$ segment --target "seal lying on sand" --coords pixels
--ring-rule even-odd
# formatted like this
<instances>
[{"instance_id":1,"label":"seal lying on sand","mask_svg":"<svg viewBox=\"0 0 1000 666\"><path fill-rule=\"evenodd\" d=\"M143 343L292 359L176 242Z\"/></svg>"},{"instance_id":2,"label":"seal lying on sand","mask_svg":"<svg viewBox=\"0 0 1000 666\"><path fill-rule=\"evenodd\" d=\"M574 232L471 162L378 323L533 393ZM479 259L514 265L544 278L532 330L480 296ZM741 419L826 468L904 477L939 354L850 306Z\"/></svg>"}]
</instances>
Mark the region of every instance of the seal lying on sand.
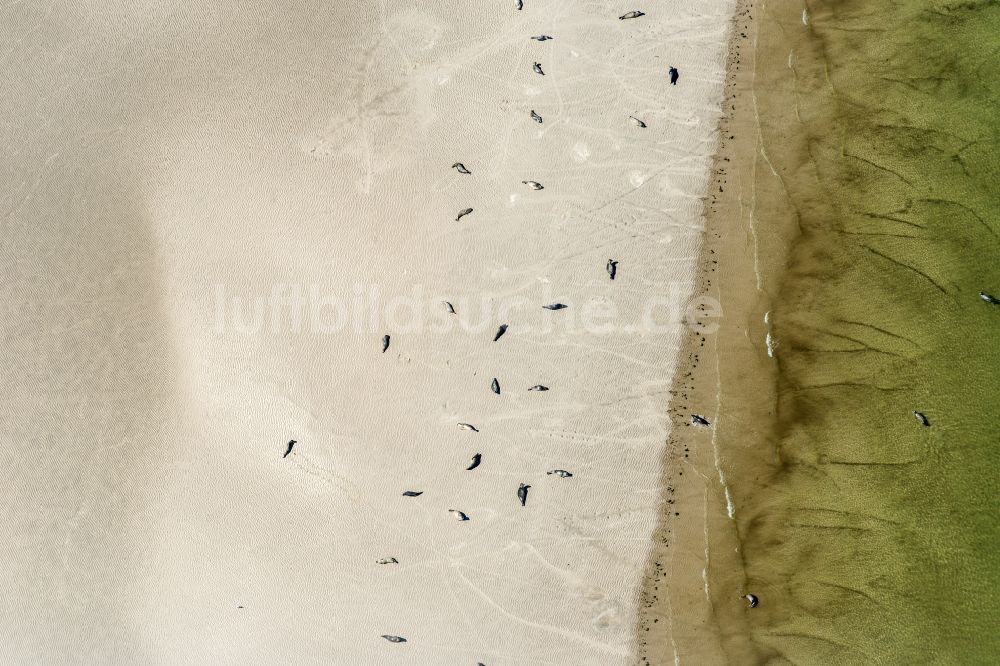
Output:
<instances>
[{"instance_id":1,"label":"seal lying on sand","mask_svg":"<svg viewBox=\"0 0 1000 666\"><path fill-rule=\"evenodd\" d=\"M539 183L535 181L522 181L522 183L528 185L531 189L536 190L541 190L545 188Z\"/></svg>"},{"instance_id":2,"label":"seal lying on sand","mask_svg":"<svg viewBox=\"0 0 1000 666\"><path fill-rule=\"evenodd\" d=\"M390 335L384 335L382 339L382 353L385 353L389 347L390 343Z\"/></svg>"},{"instance_id":3,"label":"seal lying on sand","mask_svg":"<svg viewBox=\"0 0 1000 666\"><path fill-rule=\"evenodd\" d=\"M519 487L517 494L519 500L522 506L525 506L528 492L528 489L532 486L521 483Z\"/></svg>"},{"instance_id":4,"label":"seal lying on sand","mask_svg":"<svg viewBox=\"0 0 1000 666\"><path fill-rule=\"evenodd\" d=\"M293 439L287 443L287 447L285 452L281 458L287 458L291 453L297 441Z\"/></svg>"},{"instance_id":5,"label":"seal lying on sand","mask_svg":"<svg viewBox=\"0 0 1000 666\"><path fill-rule=\"evenodd\" d=\"M478 433L480 431L476 427L470 424L466 423L458 423L458 427L461 429L476 432Z\"/></svg>"},{"instance_id":6,"label":"seal lying on sand","mask_svg":"<svg viewBox=\"0 0 1000 666\"><path fill-rule=\"evenodd\" d=\"M412 491L408 490L403 492L402 495L408 497L415 497L419 496L423 494L423 491Z\"/></svg>"},{"instance_id":7,"label":"seal lying on sand","mask_svg":"<svg viewBox=\"0 0 1000 666\"><path fill-rule=\"evenodd\" d=\"M544 122L541 116L537 114L534 110L531 110L530 115L532 119L536 122L540 124Z\"/></svg>"},{"instance_id":8,"label":"seal lying on sand","mask_svg":"<svg viewBox=\"0 0 1000 666\"><path fill-rule=\"evenodd\" d=\"M914 417L924 426L929 427L930 425L928 418L921 412L914 410L913 413Z\"/></svg>"},{"instance_id":9,"label":"seal lying on sand","mask_svg":"<svg viewBox=\"0 0 1000 666\"><path fill-rule=\"evenodd\" d=\"M498 329L493 339L495 343L499 338L503 336L509 326L506 324L502 324Z\"/></svg>"},{"instance_id":10,"label":"seal lying on sand","mask_svg":"<svg viewBox=\"0 0 1000 666\"><path fill-rule=\"evenodd\" d=\"M619 17L620 20L632 19L644 16L643 12L637 10L633 11L630 11L624 14Z\"/></svg>"},{"instance_id":11,"label":"seal lying on sand","mask_svg":"<svg viewBox=\"0 0 1000 666\"><path fill-rule=\"evenodd\" d=\"M679 78L679 71L674 67L669 67L669 73L670 81L671 85L676 85Z\"/></svg>"},{"instance_id":12,"label":"seal lying on sand","mask_svg":"<svg viewBox=\"0 0 1000 666\"><path fill-rule=\"evenodd\" d=\"M538 384L540 385L534 385L527 390L532 391L548 391L549 389L548 387Z\"/></svg>"},{"instance_id":13,"label":"seal lying on sand","mask_svg":"<svg viewBox=\"0 0 1000 666\"><path fill-rule=\"evenodd\" d=\"M559 469L558 469L547 472L548 475L553 475L557 476L561 478L568 478L573 476L573 474L565 470Z\"/></svg>"},{"instance_id":14,"label":"seal lying on sand","mask_svg":"<svg viewBox=\"0 0 1000 666\"><path fill-rule=\"evenodd\" d=\"M531 39L536 40L541 42L553 39L553 37L546 35L542 35L532 36Z\"/></svg>"},{"instance_id":15,"label":"seal lying on sand","mask_svg":"<svg viewBox=\"0 0 1000 666\"><path fill-rule=\"evenodd\" d=\"M494 393L498 395L501 393L500 386L498 380L494 377L491 384L491 388Z\"/></svg>"},{"instance_id":16,"label":"seal lying on sand","mask_svg":"<svg viewBox=\"0 0 1000 666\"><path fill-rule=\"evenodd\" d=\"M480 465L482 457L481 453L476 453L473 457L470 465L466 469L467 471L471 471Z\"/></svg>"},{"instance_id":17,"label":"seal lying on sand","mask_svg":"<svg viewBox=\"0 0 1000 666\"><path fill-rule=\"evenodd\" d=\"M461 521L468 521L471 519L463 512L458 510L452 509L448 509L449 513L451 513L456 520Z\"/></svg>"},{"instance_id":18,"label":"seal lying on sand","mask_svg":"<svg viewBox=\"0 0 1000 666\"><path fill-rule=\"evenodd\" d=\"M633 124L641 128L646 128L647 126L643 121L633 116L629 116L629 117Z\"/></svg>"},{"instance_id":19,"label":"seal lying on sand","mask_svg":"<svg viewBox=\"0 0 1000 666\"><path fill-rule=\"evenodd\" d=\"M1000 300L992 295L984 292L980 292L979 295L982 300L988 303L996 305L1000 304Z\"/></svg>"},{"instance_id":20,"label":"seal lying on sand","mask_svg":"<svg viewBox=\"0 0 1000 666\"><path fill-rule=\"evenodd\" d=\"M617 267L618 261L609 258L606 268L611 280L615 279L617 271Z\"/></svg>"},{"instance_id":21,"label":"seal lying on sand","mask_svg":"<svg viewBox=\"0 0 1000 666\"><path fill-rule=\"evenodd\" d=\"M376 563L381 565L390 564L398 564L398 560L393 557L385 558L377 560Z\"/></svg>"},{"instance_id":22,"label":"seal lying on sand","mask_svg":"<svg viewBox=\"0 0 1000 666\"><path fill-rule=\"evenodd\" d=\"M555 303L542 306L545 309L554 311L564 309L568 307L567 305L560 303Z\"/></svg>"},{"instance_id":23,"label":"seal lying on sand","mask_svg":"<svg viewBox=\"0 0 1000 666\"><path fill-rule=\"evenodd\" d=\"M473 208L467 208L460 211L454 221L458 221L463 217L473 212Z\"/></svg>"},{"instance_id":24,"label":"seal lying on sand","mask_svg":"<svg viewBox=\"0 0 1000 666\"><path fill-rule=\"evenodd\" d=\"M391 635L382 635L383 638L388 641L394 643L403 643L407 642L405 638L399 636Z\"/></svg>"},{"instance_id":25,"label":"seal lying on sand","mask_svg":"<svg viewBox=\"0 0 1000 666\"><path fill-rule=\"evenodd\" d=\"M533 67L534 72L540 75L544 75L544 71L543 71L540 63L536 62L534 62Z\"/></svg>"},{"instance_id":26,"label":"seal lying on sand","mask_svg":"<svg viewBox=\"0 0 1000 666\"><path fill-rule=\"evenodd\" d=\"M459 173L464 174L471 174L471 171L468 170L463 163L457 162L452 165L452 168L456 169Z\"/></svg>"}]
</instances>

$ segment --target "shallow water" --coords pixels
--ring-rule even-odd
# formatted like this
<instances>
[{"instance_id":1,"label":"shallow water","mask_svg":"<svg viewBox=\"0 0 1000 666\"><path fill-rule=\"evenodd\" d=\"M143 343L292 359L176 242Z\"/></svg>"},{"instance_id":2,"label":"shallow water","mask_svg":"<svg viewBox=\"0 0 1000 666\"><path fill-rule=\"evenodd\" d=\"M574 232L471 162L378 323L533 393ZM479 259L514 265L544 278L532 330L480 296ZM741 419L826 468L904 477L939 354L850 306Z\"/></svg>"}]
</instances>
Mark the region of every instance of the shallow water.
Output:
<instances>
[{"instance_id":1,"label":"shallow water","mask_svg":"<svg viewBox=\"0 0 1000 666\"><path fill-rule=\"evenodd\" d=\"M995 419L1000 410L996 364L1000 354L1000 308L981 301L979 291L1000 292L997 99L1000 94L1000 66L997 57L1000 4L989 1L877 3L856 0L801 6L764 5L757 62L761 144L755 217L763 224L762 253L777 252L783 241L768 236L785 220L796 235L783 277L771 282L774 355L778 370L775 425L755 454L729 448L737 516L748 587L762 598L751 617L751 637L762 663L913 663L957 664L988 663L1000 650L997 634L1000 576ZM920 425L912 410L925 412L931 427Z\"/></svg>"}]
</instances>

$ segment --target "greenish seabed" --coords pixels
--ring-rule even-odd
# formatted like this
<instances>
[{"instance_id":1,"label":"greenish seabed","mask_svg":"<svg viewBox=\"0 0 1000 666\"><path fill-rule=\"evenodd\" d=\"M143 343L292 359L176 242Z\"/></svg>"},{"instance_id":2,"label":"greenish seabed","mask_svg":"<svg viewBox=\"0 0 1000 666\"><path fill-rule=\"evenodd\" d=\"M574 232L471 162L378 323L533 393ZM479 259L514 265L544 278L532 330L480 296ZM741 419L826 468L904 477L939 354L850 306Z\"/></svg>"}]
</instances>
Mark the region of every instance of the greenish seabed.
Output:
<instances>
[{"instance_id":1,"label":"greenish seabed","mask_svg":"<svg viewBox=\"0 0 1000 666\"><path fill-rule=\"evenodd\" d=\"M762 145L781 181L772 200L759 201L755 217L765 236L769 210L785 214L796 234L772 309L777 375L774 428L765 437L770 459L759 461L761 474L742 486L733 473L747 586L762 598L749 627L761 662L807 664L983 664L1000 662L1000 355L1000 306L983 302L979 291L1000 293L1000 0L827 0L808 0L808 29L801 20L801 7L766 6L761 17L758 63ZM767 57L771 57L773 82L784 79L785 96L767 91ZM912 410L925 412L931 427L919 423ZM770 176L758 162L758 179ZM746 464L734 453L729 465Z\"/></svg>"}]
</instances>

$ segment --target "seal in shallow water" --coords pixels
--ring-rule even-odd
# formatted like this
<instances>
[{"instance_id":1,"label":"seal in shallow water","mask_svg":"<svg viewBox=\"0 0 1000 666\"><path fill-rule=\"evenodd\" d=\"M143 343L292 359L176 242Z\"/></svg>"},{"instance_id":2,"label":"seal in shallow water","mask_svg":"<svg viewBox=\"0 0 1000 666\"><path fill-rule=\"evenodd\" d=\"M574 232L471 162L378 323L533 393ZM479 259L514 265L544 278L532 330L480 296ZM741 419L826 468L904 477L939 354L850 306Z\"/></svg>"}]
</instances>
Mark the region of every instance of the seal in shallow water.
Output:
<instances>
[{"instance_id":1,"label":"seal in shallow water","mask_svg":"<svg viewBox=\"0 0 1000 666\"><path fill-rule=\"evenodd\" d=\"M759 601L758 597L756 595L749 593L743 596L748 601L748 605L750 608L754 608L758 605Z\"/></svg>"},{"instance_id":2,"label":"seal in shallow water","mask_svg":"<svg viewBox=\"0 0 1000 666\"><path fill-rule=\"evenodd\" d=\"M704 417L700 415L696 414L692 414L691 419L692 423L697 425L706 426L710 425L709 421Z\"/></svg>"},{"instance_id":3,"label":"seal in shallow water","mask_svg":"<svg viewBox=\"0 0 1000 666\"><path fill-rule=\"evenodd\" d=\"M1000 300L992 295L984 292L980 292L979 295L982 300L988 303L995 305L1000 304Z\"/></svg>"},{"instance_id":4,"label":"seal in shallow water","mask_svg":"<svg viewBox=\"0 0 1000 666\"><path fill-rule=\"evenodd\" d=\"M913 413L914 417L924 426L930 427L929 419L921 412L914 410Z\"/></svg>"}]
</instances>

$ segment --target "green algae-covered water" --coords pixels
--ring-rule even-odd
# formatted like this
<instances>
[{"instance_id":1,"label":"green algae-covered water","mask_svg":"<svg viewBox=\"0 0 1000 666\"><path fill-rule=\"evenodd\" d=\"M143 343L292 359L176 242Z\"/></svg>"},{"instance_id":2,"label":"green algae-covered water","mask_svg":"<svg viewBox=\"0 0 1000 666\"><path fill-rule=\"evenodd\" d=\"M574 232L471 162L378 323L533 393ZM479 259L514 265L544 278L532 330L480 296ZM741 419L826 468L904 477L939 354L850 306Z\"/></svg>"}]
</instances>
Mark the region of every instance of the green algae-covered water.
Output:
<instances>
[{"instance_id":1,"label":"green algae-covered water","mask_svg":"<svg viewBox=\"0 0 1000 666\"><path fill-rule=\"evenodd\" d=\"M772 283L774 353L777 375L774 428L765 435L766 461L754 481L733 481L747 587L759 594L762 604L749 615L752 644L761 662L807 664L1000 664L1000 307L980 299L980 290L1000 296L1000 0L808 0L806 4L772 0L760 13L756 92L759 100L762 159L758 160L759 178L777 177L780 186L761 187L755 216L764 248L771 217L788 219L795 236L782 278ZM913 414L915 409L927 416L927 428Z\"/></svg>"}]
</instances>

